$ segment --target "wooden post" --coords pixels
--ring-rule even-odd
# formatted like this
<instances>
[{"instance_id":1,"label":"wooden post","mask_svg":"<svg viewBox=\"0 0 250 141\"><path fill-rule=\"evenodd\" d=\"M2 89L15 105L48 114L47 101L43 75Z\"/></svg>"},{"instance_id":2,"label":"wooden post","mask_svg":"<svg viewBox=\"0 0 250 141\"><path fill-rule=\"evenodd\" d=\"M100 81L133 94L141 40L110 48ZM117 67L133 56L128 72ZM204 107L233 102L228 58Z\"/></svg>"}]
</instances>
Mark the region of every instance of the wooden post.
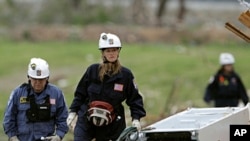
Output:
<instances>
[{"instance_id":1,"label":"wooden post","mask_svg":"<svg viewBox=\"0 0 250 141\"><path fill-rule=\"evenodd\" d=\"M237 28L228 22L226 23L225 24L225 28L226 28L235 34L249 43L250 41L250 37L242 32L242 31ZM250 12L248 9L247 11L242 13L238 18L238 19L241 23L249 28L250 28Z\"/></svg>"}]
</instances>

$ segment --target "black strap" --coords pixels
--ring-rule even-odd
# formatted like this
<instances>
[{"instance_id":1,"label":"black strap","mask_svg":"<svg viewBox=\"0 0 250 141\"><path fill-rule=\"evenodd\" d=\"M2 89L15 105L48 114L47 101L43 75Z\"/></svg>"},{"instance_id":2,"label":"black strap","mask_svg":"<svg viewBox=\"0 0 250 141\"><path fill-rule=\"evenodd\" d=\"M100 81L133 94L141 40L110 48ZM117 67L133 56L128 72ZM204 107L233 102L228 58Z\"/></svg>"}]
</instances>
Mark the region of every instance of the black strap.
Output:
<instances>
[{"instance_id":1,"label":"black strap","mask_svg":"<svg viewBox=\"0 0 250 141\"><path fill-rule=\"evenodd\" d=\"M50 101L50 97L48 94L45 98L45 102L42 104L37 104L35 99L35 95L33 94L31 94L31 84L29 83L25 83L20 87L24 87L24 85L27 89L27 100L30 104L30 110L29 108L26 112L26 114L29 120L29 122L39 122L46 121L56 118L53 116L54 117L50 117L51 107ZM43 111L45 110L40 107L45 107L47 111Z\"/></svg>"}]
</instances>

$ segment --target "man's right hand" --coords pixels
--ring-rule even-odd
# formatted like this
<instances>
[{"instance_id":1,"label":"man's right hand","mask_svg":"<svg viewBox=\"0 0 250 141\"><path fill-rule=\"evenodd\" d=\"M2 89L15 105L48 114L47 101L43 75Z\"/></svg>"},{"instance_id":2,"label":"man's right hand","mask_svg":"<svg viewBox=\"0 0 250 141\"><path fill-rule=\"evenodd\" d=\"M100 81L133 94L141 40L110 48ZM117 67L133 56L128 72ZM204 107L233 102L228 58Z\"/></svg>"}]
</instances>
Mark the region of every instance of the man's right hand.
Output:
<instances>
[{"instance_id":1,"label":"man's right hand","mask_svg":"<svg viewBox=\"0 0 250 141\"><path fill-rule=\"evenodd\" d=\"M76 112L70 112L67 119L67 124L71 129L72 127L71 126L73 125L71 125L74 119L75 119L77 115L76 116Z\"/></svg>"},{"instance_id":2,"label":"man's right hand","mask_svg":"<svg viewBox=\"0 0 250 141\"><path fill-rule=\"evenodd\" d=\"M18 141L20 140L16 137L18 136L13 136L8 140L11 141Z\"/></svg>"}]
</instances>

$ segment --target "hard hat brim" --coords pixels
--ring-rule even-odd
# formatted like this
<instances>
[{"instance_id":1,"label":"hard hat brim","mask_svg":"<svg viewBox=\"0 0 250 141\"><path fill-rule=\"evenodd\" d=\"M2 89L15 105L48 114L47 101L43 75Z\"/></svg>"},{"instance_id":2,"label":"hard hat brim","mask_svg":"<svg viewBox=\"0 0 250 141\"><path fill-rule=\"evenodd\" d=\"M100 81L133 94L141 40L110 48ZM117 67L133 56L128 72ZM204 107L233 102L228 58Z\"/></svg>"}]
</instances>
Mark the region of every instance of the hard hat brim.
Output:
<instances>
[{"instance_id":1,"label":"hard hat brim","mask_svg":"<svg viewBox=\"0 0 250 141\"><path fill-rule=\"evenodd\" d=\"M27 75L31 78L36 79L44 79L50 77L48 76L37 76Z\"/></svg>"},{"instance_id":2,"label":"hard hat brim","mask_svg":"<svg viewBox=\"0 0 250 141\"><path fill-rule=\"evenodd\" d=\"M114 46L110 47L111 46L107 47L99 47L99 51L100 50L111 48L123 48L121 47Z\"/></svg>"}]
</instances>

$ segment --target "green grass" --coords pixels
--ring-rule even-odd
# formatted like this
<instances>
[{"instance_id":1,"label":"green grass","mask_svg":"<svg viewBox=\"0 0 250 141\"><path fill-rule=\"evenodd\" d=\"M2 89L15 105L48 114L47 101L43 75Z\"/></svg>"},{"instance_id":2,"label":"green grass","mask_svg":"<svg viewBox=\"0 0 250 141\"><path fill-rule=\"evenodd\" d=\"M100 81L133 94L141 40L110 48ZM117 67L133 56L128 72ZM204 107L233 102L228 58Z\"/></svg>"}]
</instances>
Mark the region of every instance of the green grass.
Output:
<instances>
[{"instance_id":1,"label":"green grass","mask_svg":"<svg viewBox=\"0 0 250 141\"><path fill-rule=\"evenodd\" d=\"M192 106L197 107L203 107L207 106L202 100L203 93L208 81L209 77L215 73L219 67L218 61L218 57L221 52L230 52L234 54L236 59L235 69L240 74L246 87L250 89L250 77L249 73L250 67L248 63L250 59L248 44L243 43L241 44L232 43L222 44L192 45L173 45L161 43L152 43L142 44L124 44L120 56L121 63L125 66L131 69L135 76L137 85L144 96L145 107L147 111L148 117L144 120L149 123L158 118L162 113L169 114L168 110L176 106L178 110ZM68 106L73 98L73 92L78 82L85 70L89 65L100 61L100 53L98 49L97 43L84 41L74 42L36 42L12 41L2 40L0 49L0 90L1 96L0 103L0 116L3 117L4 110L11 90L20 84L27 81L26 74L28 64L31 57L40 57L46 59L49 63L51 71L50 83L59 84L57 79L65 79L67 82L67 86L61 87L64 92ZM70 132L66 137L68 140L72 138ZM3 134L2 126L0 130Z\"/></svg>"}]
</instances>

